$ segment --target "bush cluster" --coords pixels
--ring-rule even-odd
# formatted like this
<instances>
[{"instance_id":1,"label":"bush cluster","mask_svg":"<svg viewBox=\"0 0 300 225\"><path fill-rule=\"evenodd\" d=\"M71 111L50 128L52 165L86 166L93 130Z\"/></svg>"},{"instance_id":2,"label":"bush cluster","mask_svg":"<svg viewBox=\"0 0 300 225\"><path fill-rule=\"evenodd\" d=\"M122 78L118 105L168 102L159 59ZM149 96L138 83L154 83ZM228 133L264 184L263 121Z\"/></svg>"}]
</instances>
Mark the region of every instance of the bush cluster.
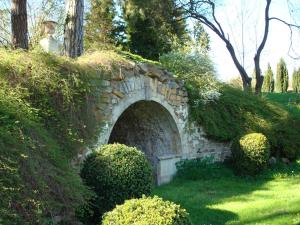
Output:
<instances>
[{"instance_id":1,"label":"bush cluster","mask_svg":"<svg viewBox=\"0 0 300 225\"><path fill-rule=\"evenodd\" d=\"M217 80L215 76L215 72L213 63L209 57L205 54L198 52L187 52L183 50L181 51L173 51L160 57L160 61L163 66L170 71L174 73L176 77L180 79L185 81L185 86L190 94L198 95L196 99L191 99L193 102L193 104L201 105L206 104L209 102L213 102L220 97L219 89L219 85Z\"/></svg>"},{"instance_id":2,"label":"bush cluster","mask_svg":"<svg viewBox=\"0 0 300 225\"><path fill-rule=\"evenodd\" d=\"M234 163L235 168L238 173L248 175L254 175L258 173L266 167L270 156L270 145L267 139L263 134L257 133L250 133L239 138L234 141L232 145L232 155Z\"/></svg>"},{"instance_id":3,"label":"bush cluster","mask_svg":"<svg viewBox=\"0 0 300 225\"><path fill-rule=\"evenodd\" d=\"M299 136L300 130L300 117L293 110L293 115L289 108L278 104L271 100L231 87L227 85L223 85L220 89L221 95L219 100L203 105L196 104L196 100L200 98L195 92L189 92L189 98L191 106L190 115L191 119L203 127L206 133L207 137L217 141L226 142L234 140L237 137L250 132L256 132L265 134L271 145L271 154L275 156L287 157L292 161L300 155L300 140Z\"/></svg>"},{"instance_id":4,"label":"bush cluster","mask_svg":"<svg viewBox=\"0 0 300 225\"><path fill-rule=\"evenodd\" d=\"M80 174L85 184L89 186L97 195L91 202L89 210L84 210L81 220L88 221L93 224L94 224L100 221L102 215L106 212L114 208L117 204L121 204L128 199L141 197L144 194L150 194L152 187L153 181L151 165L150 164L143 153L134 147L129 147L122 144L109 144L101 147L87 157L84 163Z\"/></svg>"},{"instance_id":5,"label":"bush cluster","mask_svg":"<svg viewBox=\"0 0 300 225\"><path fill-rule=\"evenodd\" d=\"M101 225L108 225L112 224L117 225L191 225L188 215L186 210L175 204L169 201L164 201L160 198L156 196L152 197L143 197L139 199L133 199L125 201L124 205L119 205L113 210L105 214Z\"/></svg>"}]
</instances>

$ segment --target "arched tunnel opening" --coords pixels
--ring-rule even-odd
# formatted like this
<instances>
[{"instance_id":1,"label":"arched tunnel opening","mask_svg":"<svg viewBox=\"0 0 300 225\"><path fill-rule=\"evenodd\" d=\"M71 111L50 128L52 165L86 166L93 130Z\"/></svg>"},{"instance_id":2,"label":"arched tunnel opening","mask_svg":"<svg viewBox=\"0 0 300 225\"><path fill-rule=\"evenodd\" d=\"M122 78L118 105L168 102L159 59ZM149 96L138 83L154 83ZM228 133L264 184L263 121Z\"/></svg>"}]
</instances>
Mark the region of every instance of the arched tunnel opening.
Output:
<instances>
[{"instance_id":1,"label":"arched tunnel opening","mask_svg":"<svg viewBox=\"0 0 300 225\"><path fill-rule=\"evenodd\" d=\"M108 143L120 143L136 147L145 153L146 156L151 163L153 167L154 176L157 176L157 169L160 157L178 154L180 151L180 147L181 143L179 134L176 123L167 109L160 104L153 101L139 101L128 107L121 115L116 122L112 130Z\"/></svg>"}]
</instances>

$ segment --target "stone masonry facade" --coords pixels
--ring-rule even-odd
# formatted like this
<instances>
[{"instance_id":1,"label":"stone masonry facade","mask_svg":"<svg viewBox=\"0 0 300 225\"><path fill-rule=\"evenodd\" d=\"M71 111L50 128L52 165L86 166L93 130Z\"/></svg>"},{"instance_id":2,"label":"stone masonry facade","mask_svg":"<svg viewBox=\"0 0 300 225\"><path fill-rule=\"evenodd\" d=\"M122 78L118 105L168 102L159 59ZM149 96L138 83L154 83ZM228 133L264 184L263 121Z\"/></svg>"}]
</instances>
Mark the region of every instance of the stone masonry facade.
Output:
<instances>
[{"instance_id":1,"label":"stone masonry facade","mask_svg":"<svg viewBox=\"0 0 300 225\"><path fill-rule=\"evenodd\" d=\"M176 162L183 159L200 158L211 156L217 161L221 161L230 155L229 143L218 143L207 139L202 128L193 123L188 120L189 107L188 102L188 95L184 85L183 81L179 81L169 72L155 65L146 63L137 63L131 62L129 67L121 67L114 73L103 81L100 97L101 104L98 108L97 114L102 126L96 146L98 146L109 143L118 142L135 146L142 150L152 163L155 171L156 179L158 184L162 184L170 181L172 177L176 172Z\"/></svg>"}]
</instances>

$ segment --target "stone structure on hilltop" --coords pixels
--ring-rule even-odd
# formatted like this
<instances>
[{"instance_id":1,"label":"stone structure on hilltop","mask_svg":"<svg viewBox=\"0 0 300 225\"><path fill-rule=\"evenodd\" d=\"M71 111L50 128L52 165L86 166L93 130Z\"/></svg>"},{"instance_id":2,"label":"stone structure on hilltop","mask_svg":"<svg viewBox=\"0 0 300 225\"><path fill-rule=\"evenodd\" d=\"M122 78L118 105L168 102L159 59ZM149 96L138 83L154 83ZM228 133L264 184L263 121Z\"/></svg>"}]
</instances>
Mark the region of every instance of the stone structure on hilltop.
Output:
<instances>
[{"instance_id":1,"label":"stone structure on hilltop","mask_svg":"<svg viewBox=\"0 0 300 225\"><path fill-rule=\"evenodd\" d=\"M203 129L188 121L188 95L186 90L182 81L177 81L171 73L154 65L146 63L132 63L129 66L121 68L103 80L101 95L101 106L95 108L96 118L103 123L97 144L97 146L109 143L121 143L136 147L143 151L152 163L156 176L157 183L162 184L170 181L172 177L176 172L176 168L175 163L182 159L189 159L199 157L213 156L216 161L224 160L230 153L229 145L208 140L205 136Z\"/></svg>"}]
</instances>

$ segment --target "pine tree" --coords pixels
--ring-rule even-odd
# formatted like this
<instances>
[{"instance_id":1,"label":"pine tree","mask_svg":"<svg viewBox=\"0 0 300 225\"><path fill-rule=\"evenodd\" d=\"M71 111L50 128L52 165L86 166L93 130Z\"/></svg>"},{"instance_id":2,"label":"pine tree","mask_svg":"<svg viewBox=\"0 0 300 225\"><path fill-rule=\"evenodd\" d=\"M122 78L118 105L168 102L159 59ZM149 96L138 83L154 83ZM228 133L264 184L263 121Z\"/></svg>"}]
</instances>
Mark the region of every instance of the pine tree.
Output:
<instances>
[{"instance_id":1,"label":"pine tree","mask_svg":"<svg viewBox=\"0 0 300 225\"><path fill-rule=\"evenodd\" d=\"M123 7L124 15L124 19L126 23L127 47L132 52L141 55L146 58L156 60L164 53L171 51L174 43L183 44L187 38L186 24L182 13L175 6L175 0L146 0L148 1L140 0L127 0Z\"/></svg>"},{"instance_id":2,"label":"pine tree","mask_svg":"<svg viewBox=\"0 0 300 225\"><path fill-rule=\"evenodd\" d=\"M288 79L289 81L288 75L288 71L286 65L286 64L283 58L281 58L279 63L277 65L276 79L275 86L275 91L279 93L282 93L287 92L288 86Z\"/></svg>"},{"instance_id":3,"label":"pine tree","mask_svg":"<svg viewBox=\"0 0 300 225\"><path fill-rule=\"evenodd\" d=\"M116 17L116 11L115 6L113 0L91 0L91 10L87 13L86 18L85 35L84 39L86 48L90 48L92 46L107 44L114 44L114 33L116 26L114 22L114 18Z\"/></svg>"},{"instance_id":4,"label":"pine tree","mask_svg":"<svg viewBox=\"0 0 300 225\"><path fill-rule=\"evenodd\" d=\"M294 92L299 93L300 91L300 67L298 70L294 70L293 75L292 85Z\"/></svg>"},{"instance_id":5,"label":"pine tree","mask_svg":"<svg viewBox=\"0 0 300 225\"><path fill-rule=\"evenodd\" d=\"M262 88L262 92L273 92L274 90L274 77L272 69L270 65L271 64L268 64L268 68L265 74L264 79L263 85Z\"/></svg>"}]
</instances>

